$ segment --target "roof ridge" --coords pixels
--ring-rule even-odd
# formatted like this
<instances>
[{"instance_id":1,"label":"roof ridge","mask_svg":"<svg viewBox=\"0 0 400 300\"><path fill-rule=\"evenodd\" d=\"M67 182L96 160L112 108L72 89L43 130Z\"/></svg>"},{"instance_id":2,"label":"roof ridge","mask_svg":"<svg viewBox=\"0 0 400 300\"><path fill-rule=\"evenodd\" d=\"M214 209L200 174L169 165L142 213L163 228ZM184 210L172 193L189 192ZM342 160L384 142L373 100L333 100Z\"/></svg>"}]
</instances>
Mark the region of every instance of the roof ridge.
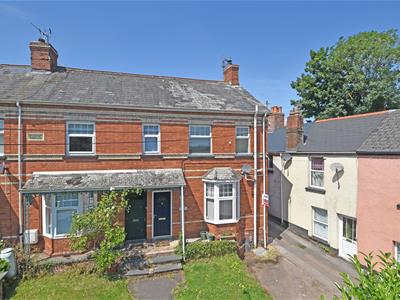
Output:
<instances>
[{"instance_id":1,"label":"roof ridge","mask_svg":"<svg viewBox=\"0 0 400 300\"><path fill-rule=\"evenodd\" d=\"M315 123L322 123L331 121L335 121L347 119L360 118L367 117L375 115L378 115L391 112L393 110L382 110L384 111L373 112L361 114L358 114L346 116L332 118L320 120L315 121Z\"/></svg>"},{"instance_id":2,"label":"roof ridge","mask_svg":"<svg viewBox=\"0 0 400 300\"><path fill-rule=\"evenodd\" d=\"M190 78L186 77L182 77L163 75L140 74L134 73L123 72L113 71L101 70L87 69L71 67L61 66L56 67L61 70L64 69L68 71L70 70L73 71L92 73L101 74L106 74L122 76L127 76L147 78L162 79L186 80L195 81L209 82L216 83L224 83L224 80L206 79ZM30 65L5 64L0 64L0 66L21 67L30 67Z\"/></svg>"}]
</instances>

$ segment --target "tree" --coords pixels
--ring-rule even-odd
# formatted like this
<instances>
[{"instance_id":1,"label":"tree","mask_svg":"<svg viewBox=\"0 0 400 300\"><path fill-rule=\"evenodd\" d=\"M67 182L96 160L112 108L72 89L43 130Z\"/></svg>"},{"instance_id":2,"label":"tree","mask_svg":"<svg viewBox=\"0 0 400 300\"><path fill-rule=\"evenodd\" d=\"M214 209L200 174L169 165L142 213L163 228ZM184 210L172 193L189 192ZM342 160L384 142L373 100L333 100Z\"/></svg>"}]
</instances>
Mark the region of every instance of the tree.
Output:
<instances>
[{"instance_id":1,"label":"tree","mask_svg":"<svg viewBox=\"0 0 400 300\"><path fill-rule=\"evenodd\" d=\"M97 265L101 271L105 271L112 266L121 254L118 247L122 245L126 236L124 227L119 222L119 218L121 214L125 209L129 209L126 197L129 193L142 194L142 189L136 189L134 190L126 191L119 193L114 191L102 194L98 205L93 209L81 215L77 214L73 216L71 229L70 233L71 249L80 251L92 249L95 250L95 260Z\"/></svg>"},{"instance_id":2,"label":"tree","mask_svg":"<svg viewBox=\"0 0 400 300\"><path fill-rule=\"evenodd\" d=\"M298 105L306 118L322 119L390 109L400 108L400 50L399 39L396 29L382 32L363 32L347 38L341 37L335 45L331 47L322 48L317 51L310 50L310 60L306 63L305 72L290 84L296 90L301 99L292 101L292 105Z\"/></svg>"},{"instance_id":3,"label":"tree","mask_svg":"<svg viewBox=\"0 0 400 300\"><path fill-rule=\"evenodd\" d=\"M375 300L379 299L386 300L395 300L400 298L400 263L388 253L381 253L378 255L379 261L374 263L372 254L364 255L365 266L364 267L356 256L351 257L351 261L357 271L358 277L355 283L348 274L342 272L343 285L336 284L341 294L340 298L344 299ZM334 299L340 299L335 296Z\"/></svg>"}]
</instances>

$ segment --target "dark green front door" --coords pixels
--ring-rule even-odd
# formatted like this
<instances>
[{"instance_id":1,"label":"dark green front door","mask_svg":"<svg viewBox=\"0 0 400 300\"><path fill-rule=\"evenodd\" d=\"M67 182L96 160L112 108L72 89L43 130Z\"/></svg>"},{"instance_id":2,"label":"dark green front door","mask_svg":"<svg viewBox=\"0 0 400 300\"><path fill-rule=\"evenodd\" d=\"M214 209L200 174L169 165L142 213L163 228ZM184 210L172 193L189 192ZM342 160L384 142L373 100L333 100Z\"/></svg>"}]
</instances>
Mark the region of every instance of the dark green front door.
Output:
<instances>
[{"instance_id":1,"label":"dark green front door","mask_svg":"<svg viewBox=\"0 0 400 300\"><path fill-rule=\"evenodd\" d=\"M131 240L146 239L146 193L143 191L141 195L137 195L133 193L128 194L127 198L129 207L126 211L125 216L125 229L127 234L126 237L127 240Z\"/></svg>"}]
</instances>

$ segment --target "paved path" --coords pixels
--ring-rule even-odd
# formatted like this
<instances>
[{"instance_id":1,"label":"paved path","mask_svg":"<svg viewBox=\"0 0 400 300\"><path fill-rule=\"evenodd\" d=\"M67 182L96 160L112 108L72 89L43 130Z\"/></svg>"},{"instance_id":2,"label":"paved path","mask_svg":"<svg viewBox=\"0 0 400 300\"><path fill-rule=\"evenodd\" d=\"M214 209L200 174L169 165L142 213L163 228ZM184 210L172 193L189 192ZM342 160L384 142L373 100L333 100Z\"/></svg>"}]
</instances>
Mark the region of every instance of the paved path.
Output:
<instances>
[{"instance_id":1,"label":"paved path","mask_svg":"<svg viewBox=\"0 0 400 300\"><path fill-rule=\"evenodd\" d=\"M319 299L321 295L325 295L330 300L334 294L337 294L337 289L333 282L342 282L339 272L345 272L355 276L355 272L351 264L338 257L334 257L326 253L313 243L294 234L293 232L286 230L270 221L269 229L273 238L272 245L279 251L282 256L278 263L274 264L270 263L258 263L252 266L253 271L260 282L268 291L274 299L282 299L286 300L295 299Z\"/></svg>"},{"instance_id":2,"label":"paved path","mask_svg":"<svg viewBox=\"0 0 400 300\"><path fill-rule=\"evenodd\" d=\"M156 276L148 278L138 279L131 279L128 283L128 288L129 292L133 295L135 299L142 300L156 300L173 299L173 291L179 282L183 281L183 272L178 272L160 276Z\"/></svg>"}]
</instances>

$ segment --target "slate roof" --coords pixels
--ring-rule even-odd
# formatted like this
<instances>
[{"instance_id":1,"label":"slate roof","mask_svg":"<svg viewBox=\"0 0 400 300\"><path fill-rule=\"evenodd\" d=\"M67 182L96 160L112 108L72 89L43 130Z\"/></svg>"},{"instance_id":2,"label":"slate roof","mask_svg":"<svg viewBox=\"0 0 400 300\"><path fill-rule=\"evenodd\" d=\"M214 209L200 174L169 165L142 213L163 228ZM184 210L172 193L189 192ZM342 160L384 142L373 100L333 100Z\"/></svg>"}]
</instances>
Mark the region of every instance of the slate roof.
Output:
<instances>
[{"instance_id":1,"label":"slate roof","mask_svg":"<svg viewBox=\"0 0 400 300\"><path fill-rule=\"evenodd\" d=\"M266 110L265 106L256 99L241 86L232 86L221 81L203 80L131 74L88 70L61 67L55 72L32 72L30 66L0 65L0 100L22 101L26 100L40 103L47 102L57 104L108 105L117 105L139 108L196 110L247 112L253 112L257 104L261 112Z\"/></svg>"},{"instance_id":2,"label":"slate roof","mask_svg":"<svg viewBox=\"0 0 400 300\"><path fill-rule=\"evenodd\" d=\"M207 172L203 177L204 180L221 181L237 181L241 179L241 175L229 167L216 167Z\"/></svg>"},{"instance_id":3,"label":"slate roof","mask_svg":"<svg viewBox=\"0 0 400 300\"><path fill-rule=\"evenodd\" d=\"M389 154L400 153L400 110L393 110L383 112L331 119L310 123L304 123L304 129L305 143L299 145L295 152L298 153L387 153ZM269 152L286 152L286 147L285 143L286 137L286 129L282 128L268 135L268 142Z\"/></svg>"},{"instance_id":4,"label":"slate roof","mask_svg":"<svg viewBox=\"0 0 400 300\"><path fill-rule=\"evenodd\" d=\"M50 173L33 173L33 177L26 182L22 189L23 192L28 193L62 192L71 191L104 191L112 188L116 189L133 188L163 188L184 186L185 182L182 169L146 169L144 170L133 170L111 171L107 172L101 171L89 171L58 173L48 172Z\"/></svg>"}]
</instances>

